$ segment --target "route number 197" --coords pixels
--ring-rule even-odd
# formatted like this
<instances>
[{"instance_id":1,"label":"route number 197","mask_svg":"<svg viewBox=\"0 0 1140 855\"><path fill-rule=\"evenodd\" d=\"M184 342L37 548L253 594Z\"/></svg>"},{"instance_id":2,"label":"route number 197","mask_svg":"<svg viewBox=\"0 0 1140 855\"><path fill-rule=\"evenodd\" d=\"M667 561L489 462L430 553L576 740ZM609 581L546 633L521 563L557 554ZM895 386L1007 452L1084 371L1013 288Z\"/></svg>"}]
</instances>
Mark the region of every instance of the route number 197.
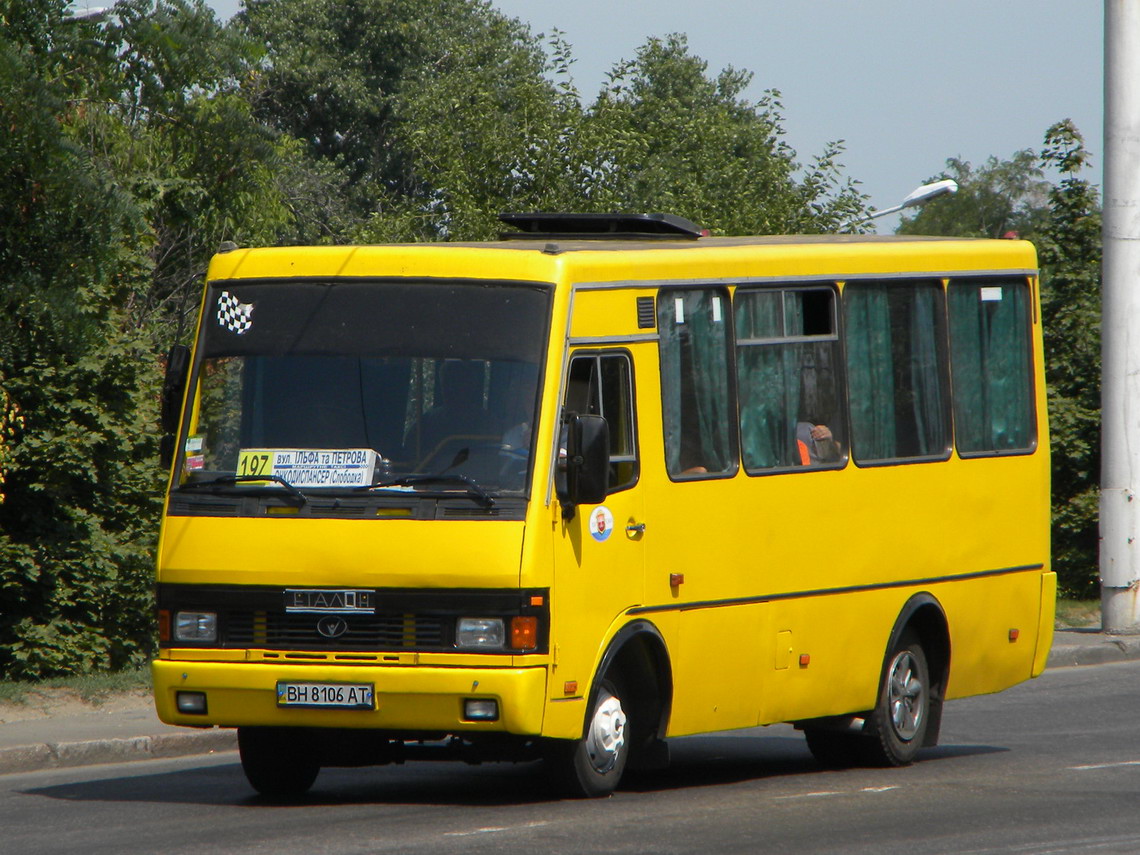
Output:
<instances>
[{"instance_id":1,"label":"route number 197","mask_svg":"<svg viewBox=\"0 0 1140 855\"><path fill-rule=\"evenodd\" d=\"M268 474L272 468L272 455L268 452L242 452L239 457L238 468L238 475L245 476L254 476Z\"/></svg>"}]
</instances>

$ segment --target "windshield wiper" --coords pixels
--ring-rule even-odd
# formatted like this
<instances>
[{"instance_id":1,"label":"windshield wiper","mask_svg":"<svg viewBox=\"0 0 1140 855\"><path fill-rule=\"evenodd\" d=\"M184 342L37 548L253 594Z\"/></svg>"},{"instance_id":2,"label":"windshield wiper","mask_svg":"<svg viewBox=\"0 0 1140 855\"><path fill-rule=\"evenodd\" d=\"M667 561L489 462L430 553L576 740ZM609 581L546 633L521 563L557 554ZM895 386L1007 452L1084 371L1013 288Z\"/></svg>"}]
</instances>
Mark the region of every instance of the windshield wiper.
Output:
<instances>
[{"instance_id":1,"label":"windshield wiper","mask_svg":"<svg viewBox=\"0 0 1140 855\"><path fill-rule=\"evenodd\" d=\"M354 488L358 491L381 491L389 488L395 492L407 492L398 488L416 488L420 486L443 485L451 485L462 486L466 495L485 508L494 507L495 499L474 480L467 476L458 474L444 475L422 474L424 475L411 475ZM418 495L436 498L445 498L455 494L451 491L422 491L415 489Z\"/></svg>"},{"instance_id":2,"label":"windshield wiper","mask_svg":"<svg viewBox=\"0 0 1140 855\"><path fill-rule=\"evenodd\" d=\"M201 481L189 481L180 485L177 489L184 490L205 489L232 486L242 483L271 482L280 485L290 497L298 501L300 506L306 505L309 501L307 496L297 488L280 476L271 474L263 475L242 475L220 476L212 479Z\"/></svg>"}]
</instances>

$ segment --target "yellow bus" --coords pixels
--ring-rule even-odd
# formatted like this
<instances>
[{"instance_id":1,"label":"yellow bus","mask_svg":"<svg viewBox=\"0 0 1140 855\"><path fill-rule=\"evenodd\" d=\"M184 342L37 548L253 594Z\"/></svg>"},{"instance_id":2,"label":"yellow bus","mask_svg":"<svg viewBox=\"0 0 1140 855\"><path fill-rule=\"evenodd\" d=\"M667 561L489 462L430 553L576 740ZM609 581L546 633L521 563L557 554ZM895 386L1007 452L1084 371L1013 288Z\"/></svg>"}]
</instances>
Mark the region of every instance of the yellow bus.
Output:
<instances>
[{"instance_id":1,"label":"yellow bus","mask_svg":"<svg viewBox=\"0 0 1140 855\"><path fill-rule=\"evenodd\" d=\"M508 214L501 242L341 247L226 249L211 261L194 349L174 348L164 394L165 458L172 471L157 561L160 652L153 666L157 712L170 725L236 727L243 768L253 788L273 798L307 792L323 766L384 764L416 757L543 762L547 774L573 795L607 795L628 769L662 767L670 737L793 722L820 763L904 765L937 740L945 700L998 691L1041 673L1051 641L1055 584L1049 553L1049 465L1036 254L1028 242L873 236L710 237L678 216Z\"/></svg>"}]
</instances>

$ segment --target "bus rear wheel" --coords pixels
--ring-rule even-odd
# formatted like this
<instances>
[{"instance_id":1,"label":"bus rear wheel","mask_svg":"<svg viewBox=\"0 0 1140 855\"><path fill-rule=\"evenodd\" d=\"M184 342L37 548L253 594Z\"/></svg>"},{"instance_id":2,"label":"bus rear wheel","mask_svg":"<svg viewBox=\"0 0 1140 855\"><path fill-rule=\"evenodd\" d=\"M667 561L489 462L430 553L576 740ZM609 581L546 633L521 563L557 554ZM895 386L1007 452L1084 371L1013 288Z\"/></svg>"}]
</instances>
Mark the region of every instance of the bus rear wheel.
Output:
<instances>
[{"instance_id":1,"label":"bus rear wheel","mask_svg":"<svg viewBox=\"0 0 1140 855\"><path fill-rule=\"evenodd\" d=\"M249 783L257 792L270 799L283 800L299 798L309 790L319 774L320 767L313 739L303 731L294 729L263 727L238 727L238 740L241 765Z\"/></svg>"},{"instance_id":2,"label":"bus rear wheel","mask_svg":"<svg viewBox=\"0 0 1140 855\"><path fill-rule=\"evenodd\" d=\"M574 741L556 740L549 748L546 759L555 781L566 794L575 797L595 798L611 794L619 784L629 756L630 746L629 716L618 687L608 680L602 679L596 686L584 737Z\"/></svg>"},{"instance_id":3,"label":"bus rear wheel","mask_svg":"<svg viewBox=\"0 0 1140 855\"><path fill-rule=\"evenodd\" d=\"M863 734L869 738L864 746L870 762L876 765L901 766L911 764L924 743L930 717L931 693L928 664L921 643L913 632L907 631L888 654L877 705L865 725Z\"/></svg>"}]
</instances>

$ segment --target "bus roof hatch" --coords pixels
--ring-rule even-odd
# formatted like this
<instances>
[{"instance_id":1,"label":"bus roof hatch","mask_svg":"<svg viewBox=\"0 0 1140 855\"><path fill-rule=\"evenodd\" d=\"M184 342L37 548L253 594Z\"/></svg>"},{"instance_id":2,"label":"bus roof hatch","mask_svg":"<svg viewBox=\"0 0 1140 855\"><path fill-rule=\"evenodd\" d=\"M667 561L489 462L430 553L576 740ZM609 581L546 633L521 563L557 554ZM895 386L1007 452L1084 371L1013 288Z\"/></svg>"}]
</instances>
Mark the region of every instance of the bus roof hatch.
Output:
<instances>
[{"instance_id":1,"label":"bus roof hatch","mask_svg":"<svg viewBox=\"0 0 1140 855\"><path fill-rule=\"evenodd\" d=\"M585 238L589 239L636 238L696 239L708 235L708 231L682 217L663 213L641 214L606 213L560 213L535 212L531 213L501 213L499 220L516 230L501 234L501 239L553 238Z\"/></svg>"}]
</instances>

